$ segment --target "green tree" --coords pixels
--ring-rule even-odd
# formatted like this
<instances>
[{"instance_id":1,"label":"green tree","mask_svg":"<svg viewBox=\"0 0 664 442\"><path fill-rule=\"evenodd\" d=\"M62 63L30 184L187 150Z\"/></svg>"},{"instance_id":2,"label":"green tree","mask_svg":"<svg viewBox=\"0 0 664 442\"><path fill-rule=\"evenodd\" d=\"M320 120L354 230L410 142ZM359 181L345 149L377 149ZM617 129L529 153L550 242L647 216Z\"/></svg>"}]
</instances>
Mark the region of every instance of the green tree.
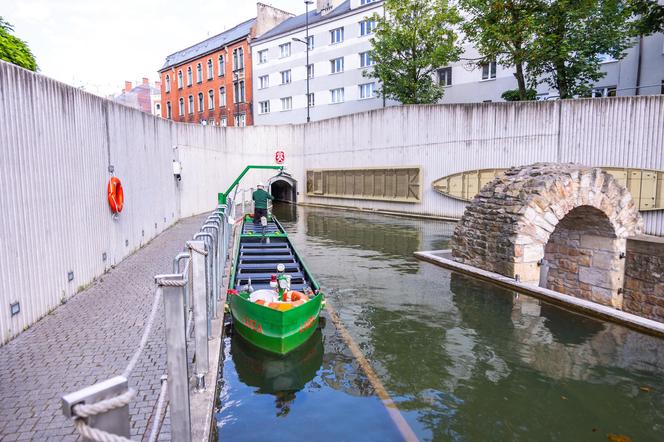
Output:
<instances>
[{"instance_id":1,"label":"green tree","mask_svg":"<svg viewBox=\"0 0 664 442\"><path fill-rule=\"evenodd\" d=\"M528 100L528 86L534 84L534 79L530 78L526 69L532 56L533 44L537 35L537 17L543 6L539 0L460 0L460 5L465 13L466 20L462 27L468 40L474 44L481 56L480 64L488 63L495 60L499 64L505 67L515 66L514 75L517 81L519 100Z\"/></svg>"},{"instance_id":2,"label":"green tree","mask_svg":"<svg viewBox=\"0 0 664 442\"><path fill-rule=\"evenodd\" d=\"M456 8L446 0L385 0L385 16L374 15L377 25L372 44L371 57L376 64L371 71L365 72L367 76L379 79L382 83L381 94L385 97L397 100L404 104L421 104L437 102L444 95L444 87L434 80L434 74L437 69L459 59L461 49L458 44L458 37L453 27L461 22L461 18Z\"/></svg>"},{"instance_id":3,"label":"green tree","mask_svg":"<svg viewBox=\"0 0 664 442\"><path fill-rule=\"evenodd\" d=\"M634 13L638 18L633 22L635 27L634 32L639 35L648 35L657 32L664 32L664 4L660 4L655 0L631 0L631 4Z\"/></svg>"},{"instance_id":4,"label":"green tree","mask_svg":"<svg viewBox=\"0 0 664 442\"><path fill-rule=\"evenodd\" d=\"M616 59L621 59L624 55L623 51L633 45L634 28L633 24L634 10L629 2L622 0L543 0L544 7L537 19L538 36L533 45L533 56L529 64L531 74L558 91L561 99L570 98L576 95L585 96L590 93L590 85L604 76L600 69L600 64L604 55L608 55Z\"/></svg>"},{"instance_id":5,"label":"green tree","mask_svg":"<svg viewBox=\"0 0 664 442\"><path fill-rule=\"evenodd\" d=\"M0 59L4 60L35 72L37 69L37 64L34 56L25 42L18 38L12 35L13 29L12 25L6 21L0 16Z\"/></svg>"}]
</instances>

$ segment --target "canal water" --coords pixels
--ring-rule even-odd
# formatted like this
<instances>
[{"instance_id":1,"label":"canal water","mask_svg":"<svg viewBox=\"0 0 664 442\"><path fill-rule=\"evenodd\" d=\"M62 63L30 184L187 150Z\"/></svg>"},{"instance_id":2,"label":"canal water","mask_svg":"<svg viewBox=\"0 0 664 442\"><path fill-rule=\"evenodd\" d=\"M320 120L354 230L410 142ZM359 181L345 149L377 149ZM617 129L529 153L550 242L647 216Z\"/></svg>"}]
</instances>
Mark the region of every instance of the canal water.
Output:
<instances>
[{"instance_id":1,"label":"canal water","mask_svg":"<svg viewBox=\"0 0 664 442\"><path fill-rule=\"evenodd\" d=\"M576 441L664 441L664 341L615 325L574 314L537 300L456 274L414 259L413 251L446 249L454 224L315 208L276 206L274 211L326 293L327 301L334 309L417 437L422 440L483 441L541 440ZM401 436L374 389L330 319L307 345L283 359L253 350L237 336L226 338L216 415L219 440L401 440Z\"/></svg>"}]
</instances>

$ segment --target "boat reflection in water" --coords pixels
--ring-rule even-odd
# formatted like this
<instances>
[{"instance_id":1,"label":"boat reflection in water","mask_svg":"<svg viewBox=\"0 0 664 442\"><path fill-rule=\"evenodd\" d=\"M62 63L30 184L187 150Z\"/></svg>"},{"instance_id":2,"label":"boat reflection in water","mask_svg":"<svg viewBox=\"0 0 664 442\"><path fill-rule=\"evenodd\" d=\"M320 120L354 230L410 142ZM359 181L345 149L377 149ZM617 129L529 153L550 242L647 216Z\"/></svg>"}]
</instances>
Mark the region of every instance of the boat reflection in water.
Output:
<instances>
[{"instance_id":1,"label":"boat reflection in water","mask_svg":"<svg viewBox=\"0 0 664 442\"><path fill-rule=\"evenodd\" d=\"M302 345L285 356L282 356L264 351L252 345L236 333L232 335L231 348L231 355L240 381L249 386L258 388L254 393L274 395L277 409L277 416L286 416L290 411L290 406L295 399L297 392L301 390L314 378L321 367L323 360L323 347L322 334L320 330L316 330L312 336Z\"/></svg>"}]
</instances>

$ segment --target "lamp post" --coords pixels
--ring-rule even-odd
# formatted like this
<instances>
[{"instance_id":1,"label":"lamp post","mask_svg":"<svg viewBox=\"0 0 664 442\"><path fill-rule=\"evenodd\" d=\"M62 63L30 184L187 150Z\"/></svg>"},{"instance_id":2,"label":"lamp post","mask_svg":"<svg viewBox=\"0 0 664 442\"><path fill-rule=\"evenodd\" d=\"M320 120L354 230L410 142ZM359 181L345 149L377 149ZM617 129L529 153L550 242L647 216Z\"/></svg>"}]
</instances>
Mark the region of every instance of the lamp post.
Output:
<instances>
[{"instance_id":1,"label":"lamp post","mask_svg":"<svg viewBox=\"0 0 664 442\"><path fill-rule=\"evenodd\" d=\"M307 123L311 122L310 121L310 89L309 60L309 53L310 49L309 42L309 24L308 15L309 5L313 4L313 0L304 0L306 10L305 17L305 40L298 38L293 38L294 41L304 43L306 47L306 91L307 113Z\"/></svg>"}]
</instances>

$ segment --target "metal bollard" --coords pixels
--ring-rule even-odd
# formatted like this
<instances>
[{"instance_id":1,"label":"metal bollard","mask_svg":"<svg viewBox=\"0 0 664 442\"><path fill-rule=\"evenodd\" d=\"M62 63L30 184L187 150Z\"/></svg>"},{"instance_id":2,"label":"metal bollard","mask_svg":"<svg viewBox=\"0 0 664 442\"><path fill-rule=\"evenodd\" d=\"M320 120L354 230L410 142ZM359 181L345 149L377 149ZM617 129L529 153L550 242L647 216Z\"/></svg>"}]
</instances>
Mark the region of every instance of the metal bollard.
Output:
<instances>
[{"instance_id":1,"label":"metal bollard","mask_svg":"<svg viewBox=\"0 0 664 442\"><path fill-rule=\"evenodd\" d=\"M84 404L89 405L124 394L128 391L128 383L126 378L122 376L118 376L85 388L76 392L63 396L61 400L62 410L65 416L70 418L76 416L74 409L75 405ZM130 427L129 406L127 405L87 418L87 425L92 428L126 438L130 438ZM83 438L86 442L91 439Z\"/></svg>"},{"instance_id":2,"label":"metal bollard","mask_svg":"<svg viewBox=\"0 0 664 442\"><path fill-rule=\"evenodd\" d=\"M185 330L186 320L184 304L183 288L187 281L180 275L159 275L154 278L158 286L157 290L162 292L164 307L164 318L167 350L168 390L170 406L172 440L191 442L191 428L188 365Z\"/></svg>"},{"instance_id":3,"label":"metal bollard","mask_svg":"<svg viewBox=\"0 0 664 442\"><path fill-rule=\"evenodd\" d=\"M205 389L205 380L204 376L208 373L209 369L208 340L209 339L207 326L208 306L208 300L206 290L205 265L205 256L192 250L191 266L192 278L192 284L195 332L196 377L198 389ZM202 250L204 247L204 241L188 241L187 246L193 249Z\"/></svg>"}]
</instances>

